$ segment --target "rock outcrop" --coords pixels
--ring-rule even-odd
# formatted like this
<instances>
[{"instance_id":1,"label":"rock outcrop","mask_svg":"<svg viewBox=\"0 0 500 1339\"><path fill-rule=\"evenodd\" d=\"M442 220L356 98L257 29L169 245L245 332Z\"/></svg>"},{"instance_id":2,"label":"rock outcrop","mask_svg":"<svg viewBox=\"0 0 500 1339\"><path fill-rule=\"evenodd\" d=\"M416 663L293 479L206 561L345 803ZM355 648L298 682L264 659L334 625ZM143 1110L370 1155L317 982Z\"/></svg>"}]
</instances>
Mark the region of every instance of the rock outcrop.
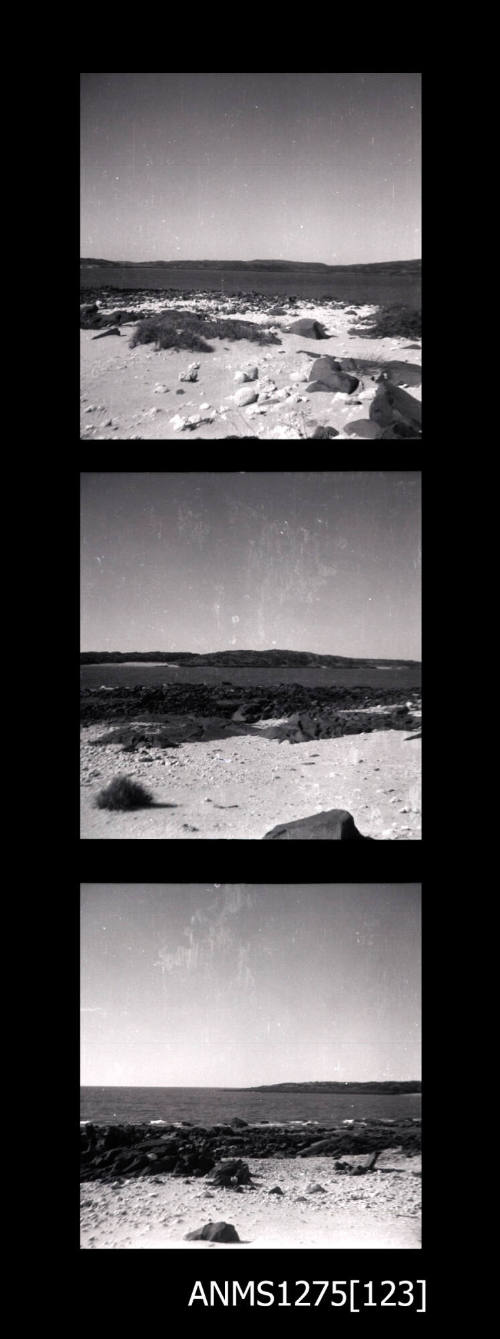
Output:
<instances>
[{"instance_id":1,"label":"rock outcrop","mask_svg":"<svg viewBox=\"0 0 500 1339\"><path fill-rule=\"evenodd\" d=\"M352 816L348 811L334 809L329 811L324 811L302 819L279 825L266 834L263 839L287 840L291 839L306 840L374 840L363 836L357 829Z\"/></svg>"},{"instance_id":2,"label":"rock outcrop","mask_svg":"<svg viewBox=\"0 0 500 1339\"><path fill-rule=\"evenodd\" d=\"M205 1185L210 1184L217 1168L236 1167L235 1180L227 1182L225 1169L222 1180L216 1179L216 1184L229 1186L242 1193L252 1186L252 1173L246 1158L314 1157L318 1156L350 1157L391 1149L413 1159L421 1149L421 1126L418 1120L406 1117L389 1125L381 1120L353 1121L353 1128L302 1127L260 1123L237 1131L228 1124L207 1127L160 1124L112 1125L84 1124L81 1128L81 1179L85 1181L102 1180L108 1182L121 1178L145 1177L166 1174L183 1177L206 1178Z\"/></svg>"}]
</instances>

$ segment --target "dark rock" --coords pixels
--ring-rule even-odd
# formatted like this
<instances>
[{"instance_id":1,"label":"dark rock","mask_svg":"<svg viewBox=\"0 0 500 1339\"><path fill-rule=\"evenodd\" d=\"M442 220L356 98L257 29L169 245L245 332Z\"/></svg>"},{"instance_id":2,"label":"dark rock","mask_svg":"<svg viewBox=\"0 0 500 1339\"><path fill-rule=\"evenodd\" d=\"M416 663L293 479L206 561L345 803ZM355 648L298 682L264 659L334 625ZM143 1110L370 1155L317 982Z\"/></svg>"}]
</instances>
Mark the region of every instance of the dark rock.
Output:
<instances>
[{"instance_id":1,"label":"dark rock","mask_svg":"<svg viewBox=\"0 0 500 1339\"><path fill-rule=\"evenodd\" d=\"M237 1116L232 1118L230 1123L232 1127L244 1128L248 1128L248 1123L242 1118ZM236 806L227 806L230 807L238 807Z\"/></svg>"},{"instance_id":2,"label":"dark rock","mask_svg":"<svg viewBox=\"0 0 500 1339\"><path fill-rule=\"evenodd\" d=\"M421 431L417 427L411 426L402 422L397 422L382 430L379 434L379 440L421 439Z\"/></svg>"},{"instance_id":3,"label":"dark rock","mask_svg":"<svg viewBox=\"0 0 500 1339\"><path fill-rule=\"evenodd\" d=\"M319 839L340 840L372 840L372 838L364 837L357 829L351 814L347 811L335 809L328 811L324 811L299 820L279 825L266 834L263 839L308 839L315 840Z\"/></svg>"},{"instance_id":4,"label":"dark rock","mask_svg":"<svg viewBox=\"0 0 500 1339\"><path fill-rule=\"evenodd\" d=\"M382 365L381 370L386 373L391 383L401 386L404 383L409 386L420 385L422 381L422 370L420 365L404 362L405 361L392 360Z\"/></svg>"},{"instance_id":5,"label":"dark rock","mask_svg":"<svg viewBox=\"0 0 500 1339\"><path fill-rule=\"evenodd\" d=\"M251 1175L249 1167L247 1163L241 1159L224 1159L216 1164L209 1179L211 1184L224 1187L232 1187L238 1185L246 1185L251 1184Z\"/></svg>"},{"instance_id":6,"label":"dark rock","mask_svg":"<svg viewBox=\"0 0 500 1339\"><path fill-rule=\"evenodd\" d=\"M291 323L288 329L290 333L295 333L303 335L310 338L318 339L329 338L323 326L317 321L307 318L301 318Z\"/></svg>"},{"instance_id":7,"label":"dark rock","mask_svg":"<svg viewBox=\"0 0 500 1339\"><path fill-rule=\"evenodd\" d=\"M370 418L376 422L383 428L396 428L403 424L407 426L419 429L421 424L421 404L405 391L386 381L382 381L378 386L376 395L370 405Z\"/></svg>"},{"instance_id":8,"label":"dark rock","mask_svg":"<svg viewBox=\"0 0 500 1339\"><path fill-rule=\"evenodd\" d=\"M374 422L368 419L358 419L356 420L351 420L345 427L346 434L369 439L378 439L381 435L381 431L378 425Z\"/></svg>"},{"instance_id":9,"label":"dark rock","mask_svg":"<svg viewBox=\"0 0 500 1339\"><path fill-rule=\"evenodd\" d=\"M233 1225L222 1221L220 1222L211 1222L189 1233L185 1234L184 1240L205 1240L217 1242L240 1242L240 1238Z\"/></svg>"},{"instance_id":10,"label":"dark rock","mask_svg":"<svg viewBox=\"0 0 500 1339\"><path fill-rule=\"evenodd\" d=\"M269 1195L274 1195L283 1196L284 1194L282 1188L278 1185L271 1188L268 1192Z\"/></svg>"},{"instance_id":11,"label":"dark rock","mask_svg":"<svg viewBox=\"0 0 500 1339\"><path fill-rule=\"evenodd\" d=\"M337 429L331 426L319 425L312 434L312 439L327 439L335 437L339 435L339 433Z\"/></svg>"},{"instance_id":12,"label":"dark rock","mask_svg":"<svg viewBox=\"0 0 500 1339\"><path fill-rule=\"evenodd\" d=\"M343 371L329 359L321 358L314 361L310 369L308 382L306 387L307 391L324 389L334 391L343 391L350 394L358 388L359 379L347 372Z\"/></svg>"},{"instance_id":13,"label":"dark rock","mask_svg":"<svg viewBox=\"0 0 500 1339\"><path fill-rule=\"evenodd\" d=\"M340 362L331 355L324 355L315 358L311 365L309 373L309 380L322 380L332 372L343 370Z\"/></svg>"}]
</instances>

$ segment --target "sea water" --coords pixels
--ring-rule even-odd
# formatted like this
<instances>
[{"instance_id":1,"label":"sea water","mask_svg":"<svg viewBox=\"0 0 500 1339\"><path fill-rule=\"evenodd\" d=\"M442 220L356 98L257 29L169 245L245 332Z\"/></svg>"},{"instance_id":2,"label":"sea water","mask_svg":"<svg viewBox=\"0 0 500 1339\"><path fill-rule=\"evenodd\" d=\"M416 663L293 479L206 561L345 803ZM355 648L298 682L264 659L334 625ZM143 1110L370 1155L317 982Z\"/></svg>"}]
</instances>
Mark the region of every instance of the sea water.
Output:
<instances>
[{"instance_id":1,"label":"sea water","mask_svg":"<svg viewBox=\"0 0 500 1339\"><path fill-rule=\"evenodd\" d=\"M169 1124L182 1121L207 1126L222 1124L238 1117L250 1123L278 1123L305 1122L327 1127L338 1126L344 1119L369 1120L378 1119L396 1121L405 1118L419 1118L421 1113L421 1095L417 1093L392 1095L367 1093L263 1092L242 1089L171 1087L108 1087L86 1086L81 1088L81 1120L98 1123L121 1124L163 1121Z\"/></svg>"}]
</instances>

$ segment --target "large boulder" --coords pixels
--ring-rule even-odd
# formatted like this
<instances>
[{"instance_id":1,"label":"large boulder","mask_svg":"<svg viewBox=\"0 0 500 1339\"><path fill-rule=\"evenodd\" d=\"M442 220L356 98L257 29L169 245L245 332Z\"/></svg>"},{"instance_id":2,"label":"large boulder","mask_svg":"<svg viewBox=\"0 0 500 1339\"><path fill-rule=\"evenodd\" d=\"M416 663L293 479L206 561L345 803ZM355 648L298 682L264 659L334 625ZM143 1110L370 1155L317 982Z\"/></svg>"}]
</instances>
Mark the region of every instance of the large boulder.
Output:
<instances>
[{"instance_id":1,"label":"large boulder","mask_svg":"<svg viewBox=\"0 0 500 1339\"><path fill-rule=\"evenodd\" d=\"M186 1234L184 1240L205 1240L215 1242L240 1242L240 1238L233 1225L221 1221L219 1222L210 1222L199 1228Z\"/></svg>"},{"instance_id":2,"label":"large boulder","mask_svg":"<svg viewBox=\"0 0 500 1339\"><path fill-rule=\"evenodd\" d=\"M307 318L301 318L291 323L288 329L290 333L300 334L308 338L319 339L328 338L323 325L313 319Z\"/></svg>"},{"instance_id":3,"label":"large boulder","mask_svg":"<svg viewBox=\"0 0 500 1339\"><path fill-rule=\"evenodd\" d=\"M312 433L312 439L324 439L333 438L339 435L339 430L332 426L322 425L318 425Z\"/></svg>"},{"instance_id":4,"label":"large boulder","mask_svg":"<svg viewBox=\"0 0 500 1339\"><path fill-rule=\"evenodd\" d=\"M314 360L310 369L307 390L318 390L322 389L334 391L343 391L351 394L359 386L359 379L341 368L339 364L333 358L326 356Z\"/></svg>"},{"instance_id":5,"label":"large boulder","mask_svg":"<svg viewBox=\"0 0 500 1339\"><path fill-rule=\"evenodd\" d=\"M328 811L323 811L305 818L279 825L264 835L264 839L299 839L358 840L372 840L372 838L365 837L357 830L352 815L347 811L335 809Z\"/></svg>"},{"instance_id":6,"label":"large boulder","mask_svg":"<svg viewBox=\"0 0 500 1339\"><path fill-rule=\"evenodd\" d=\"M378 386L376 395L370 406L369 416L383 429L396 427L401 424L420 430L421 422L421 405L416 399L396 385L384 380Z\"/></svg>"},{"instance_id":7,"label":"large boulder","mask_svg":"<svg viewBox=\"0 0 500 1339\"><path fill-rule=\"evenodd\" d=\"M413 364L402 361L393 360L383 364L382 370L386 373L391 383L400 386L413 386L420 385L422 381L422 370L420 365Z\"/></svg>"}]
</instances>

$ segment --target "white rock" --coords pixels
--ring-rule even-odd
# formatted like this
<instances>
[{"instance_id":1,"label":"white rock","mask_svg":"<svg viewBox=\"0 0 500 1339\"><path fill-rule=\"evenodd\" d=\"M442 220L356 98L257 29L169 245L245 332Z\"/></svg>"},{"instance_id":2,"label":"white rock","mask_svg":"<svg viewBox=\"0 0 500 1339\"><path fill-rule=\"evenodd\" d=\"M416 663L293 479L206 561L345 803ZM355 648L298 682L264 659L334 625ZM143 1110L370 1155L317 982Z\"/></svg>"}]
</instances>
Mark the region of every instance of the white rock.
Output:
<instances>
[{"instance_id":1,"label":"white rock","mask_svg":"<svg viewBox=\"0 0 500 1339\"><path fill-rule=\"evenodd\" d=\"M175 431L179 431L183 429L186 422L186 418L178 414L169 420Z\"/></svg>"},{"instance_id":2,"label":"white rock","mask_svg":"<svg viewBox=\"0 0 500 1339\"><path fill-rule=\"evenodd\" d=\"M198 371L200 367L199 363L189 364L188 370L178 375L178 380L184 382L196 382L198 379Z\"/></svg>"},{"instance_id":3,"label":"white rock","mask_svg":"<svg viewBox=\"0 0 500 1339\"><path fill-rule=\"evenodd\" d=\"M258 369L255 365L246 369L239 369L234 375L234 381L239 382L250 382L258 379Z\"/></svg>"},{"instance_id":4,"label":"white rock","mask_svg":"<svg viewBox=\"0 0 500 1339\"><path fill-rule=\"evenodd\" d=\"M234 394L233 399L236 404L242 406L253 403L258 397L258 389L242 387L242 389Z\"/></svg>"},{"instance_id":5,"label":"white rock","mask_svg":"<svg viewBox=\"0 0 500 1339\"><path fill-rule=\"evenodd\" d=\"M158 394L167 392L169 388L165 385L158 383L153 388L153 393Z\"/></svg>"}]
</instances>

